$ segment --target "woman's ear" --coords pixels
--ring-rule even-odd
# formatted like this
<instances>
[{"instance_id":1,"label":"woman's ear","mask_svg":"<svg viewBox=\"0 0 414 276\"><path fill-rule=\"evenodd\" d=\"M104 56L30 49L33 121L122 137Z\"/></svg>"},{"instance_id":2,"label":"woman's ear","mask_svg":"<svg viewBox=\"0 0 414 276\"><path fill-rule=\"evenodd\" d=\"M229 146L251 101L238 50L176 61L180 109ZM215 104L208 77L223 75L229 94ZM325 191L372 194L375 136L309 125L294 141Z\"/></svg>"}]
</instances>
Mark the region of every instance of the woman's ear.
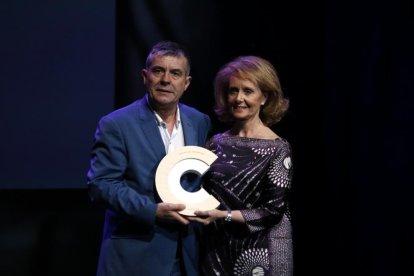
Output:
<instances>
[{"instance_id":1,"label":"woman's ear","mask_svg":"<svg viewBox=\"0 0 414 276\"><path fill-rule=\"evenodd\" d=\"M261 104L263 106L266 102L268 97L267 93L264 93L264 95L263 93L264 99Z\"/></svg>"}]
</instances>

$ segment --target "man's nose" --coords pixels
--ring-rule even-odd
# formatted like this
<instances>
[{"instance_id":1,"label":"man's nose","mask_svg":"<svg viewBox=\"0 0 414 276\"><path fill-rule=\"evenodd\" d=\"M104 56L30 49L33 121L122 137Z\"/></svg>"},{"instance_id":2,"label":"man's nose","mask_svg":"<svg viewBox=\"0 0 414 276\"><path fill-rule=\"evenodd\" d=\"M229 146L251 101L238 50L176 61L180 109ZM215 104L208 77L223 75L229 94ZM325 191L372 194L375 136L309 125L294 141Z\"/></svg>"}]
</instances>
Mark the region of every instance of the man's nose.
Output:
<instances>
[{"instance_id":1,"label":"man's nose","mask_svg":"<svg viewBox=\"0 0 414 276\"><path fill-rule=\"evenodd\" d=\"M162 75L161 79L161 83L164 84L169 84L171 79L171 77L169 73L167 72L166 72Z\"/></svg>"}]
</instances>

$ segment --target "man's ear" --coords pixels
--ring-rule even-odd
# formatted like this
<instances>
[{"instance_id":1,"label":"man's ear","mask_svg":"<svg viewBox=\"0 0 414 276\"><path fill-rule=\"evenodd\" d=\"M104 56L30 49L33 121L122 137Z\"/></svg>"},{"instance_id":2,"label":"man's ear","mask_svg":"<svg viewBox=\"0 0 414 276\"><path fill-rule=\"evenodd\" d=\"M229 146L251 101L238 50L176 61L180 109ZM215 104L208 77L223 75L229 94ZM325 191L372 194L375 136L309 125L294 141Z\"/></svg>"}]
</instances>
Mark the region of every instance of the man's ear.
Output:
<instances>
[{"instance_id":1,"label":"man's ear","mask_svg":"<svg viewBox=\"0 0 414 276\"><path fill-rule=\"evenodd\" d=\"M192 78L191 76L187 76L186 78L185 85L185 89L186 91L191 82Z\"/></svg>"},{"instance_id":2,"label":"man's ear","mask_svg":"<svg viewBox=\"0 0 414 276\"><path fill-rule=\"evenodd\" d=\"M141 76L143 80L143 83L146 84L148 78L147 73L149 72L145 69L142 69L141 72Z\"/></svg>"}]
</instances>

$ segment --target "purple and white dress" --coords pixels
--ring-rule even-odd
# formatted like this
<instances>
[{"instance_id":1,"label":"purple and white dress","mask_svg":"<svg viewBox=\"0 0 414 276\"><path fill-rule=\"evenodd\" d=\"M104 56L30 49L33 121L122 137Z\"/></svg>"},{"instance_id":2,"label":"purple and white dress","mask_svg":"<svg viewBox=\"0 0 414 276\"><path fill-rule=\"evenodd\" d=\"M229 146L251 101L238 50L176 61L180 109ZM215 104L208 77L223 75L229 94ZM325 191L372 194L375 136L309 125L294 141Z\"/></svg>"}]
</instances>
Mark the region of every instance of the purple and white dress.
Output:
<instances>
[{"instance_id":1,"label":"purple and white dress","mask_svg":"<svg viewBox=\"0 0 414 276\"><path fill-rule=\"evenodd\" d=\"M218 220L206 226L202 255L202 274L207 275L293 275L293 269L291 223L288 206L288 197L292 176L291 149L289 144L286 140L279 138L272 140L238 137L223 134L217 134L207 143L207 148L216 154L218 158L212 165L203 178L205 189L221 202L220 210L240 210L247 224L241 224L234 222L229 223L222 220Z\"/></svg>"}]
</instances>

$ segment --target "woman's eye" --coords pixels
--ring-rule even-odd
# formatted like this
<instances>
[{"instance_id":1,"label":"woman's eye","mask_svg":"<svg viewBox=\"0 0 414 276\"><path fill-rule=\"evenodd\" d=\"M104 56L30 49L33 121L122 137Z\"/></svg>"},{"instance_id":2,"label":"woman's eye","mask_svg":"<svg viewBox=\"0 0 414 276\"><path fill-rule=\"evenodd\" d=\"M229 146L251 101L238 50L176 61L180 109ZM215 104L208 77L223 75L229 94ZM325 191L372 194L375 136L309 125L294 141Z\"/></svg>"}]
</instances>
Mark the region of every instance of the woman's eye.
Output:
<instances>
[{"instance_id":1,"label":"woman's eye","mask_svg":"<svg viewBox=\"0 0 414 276\"><path fill-rule=\"evenodd\" d=\"M228 93L229 95L233 95L237 93L238 92L237 89L229 89Z\"/></svg>"}]
</instances>

